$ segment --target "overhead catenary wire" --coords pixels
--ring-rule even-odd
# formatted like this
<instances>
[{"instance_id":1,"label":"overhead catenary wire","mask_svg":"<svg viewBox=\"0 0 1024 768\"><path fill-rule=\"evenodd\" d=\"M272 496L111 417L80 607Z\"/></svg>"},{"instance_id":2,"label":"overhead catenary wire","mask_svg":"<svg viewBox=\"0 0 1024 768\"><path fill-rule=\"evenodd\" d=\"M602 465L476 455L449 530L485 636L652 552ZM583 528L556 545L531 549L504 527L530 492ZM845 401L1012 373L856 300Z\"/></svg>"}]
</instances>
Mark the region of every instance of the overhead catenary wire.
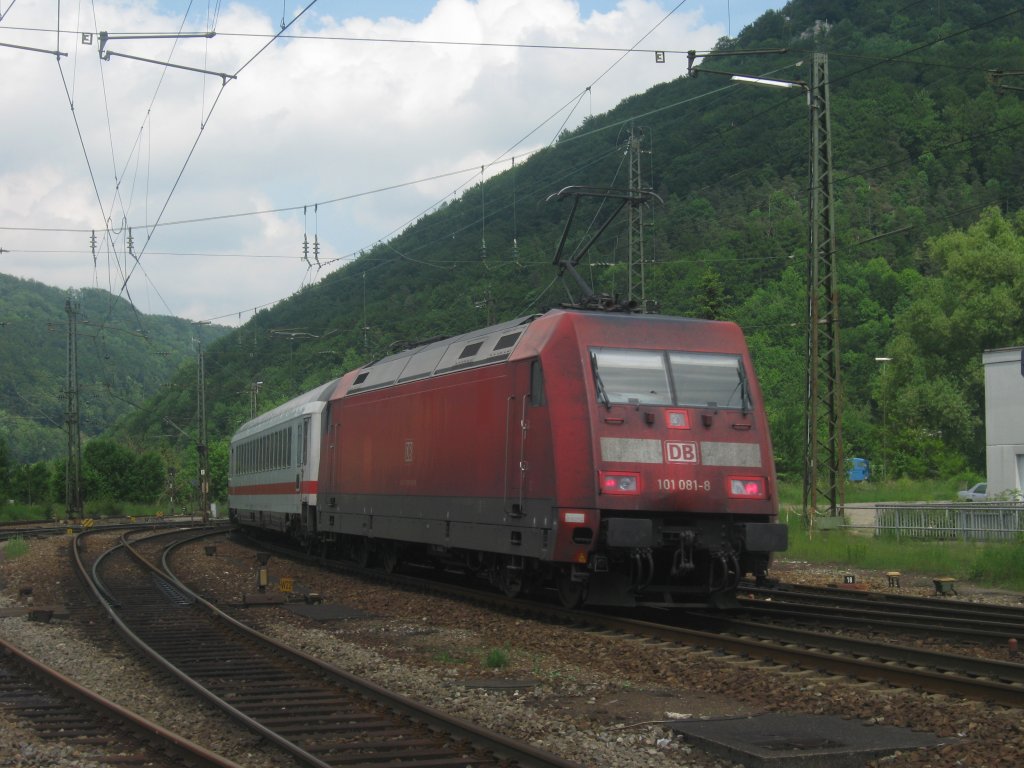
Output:
<instances>
[{"instance_id":1,"label":"overhead catenary wire","mask_svg":"<svg viewBox=\"0 0 1024 768\"><path fill-rule=\"evenodd\" d=\"M153 230L148 230L148 236L138 253L134 252L133 243L129 242L128 252L125 257L125 264L123 269L120 262L116 255L117 247L112 236L112 231L108 226L105 230L110 250L114 255L114 263L118 270L122 279L121 286L116 295L126 295L139 327L143 325L134 300L129 289L129 283L137 268L144 274L165 307L167 305L159 291L149 278L141 263L141 258L152 235ZM66 98L68 102L79 140L79 144L86 164L95 197L101 211L105 210L94 170L75 109L73 91L61 66L61 56L58 52L57 59L58 69ZM199 132L166 198L157 218L157 223L165 211L190 160L204 128L223 91L223 85L228 81L225 79L221 89L202 122ZM272 38L239 68L239 72L246 68L264 50L276 39ZM316 0L312 0L306 8L297 15L293 21L297 20L311 7L315 4ZM115 200L120 196L121 186L118 182L114 188ZM57 34L59 40L60 30L59 24L60 14L60 9L58 4L58 21ZM107 112L108 136L110 135L109 108ZM128 255L132 258L133 262L129 268L128 261ZM114 153L112 140L111 142L112 160ZM109 217L104 211L104 219L109 221ZM135 153L129 153L129 158ZM110 306L112 312L112 302Z\"/></svg>"},{"instance_id":2,"label":"overhead catenary wire","mask_svg":"<svg viewBox=\"0 0 1024 768\"><path fill-rule=\"evenodd\" d=\"M166 210L186 170L207 125L226 88L225 80L204 117L193 143L189 150L156 218L154 224L158 224ZM147 238L132 268L126 277L118 294L127 291L127 286L136 267L141 265L141 259L155 230L151 226L148 230ZM280 33L272 38L237 69L234 75L235 78L245 69L280 36ZM282 32L301 18L316 4L317 0L311 0L282 30Z\"/></svg>"},{"instance_id":3,"label":"overhead catenary wire","mask_svg":"<svg viewBox=\"0 0 1024 768\"><path fill-rule=\"evenodd\" d=\"M293 36L283 36L286 37L293 37ZM294 37L298 37L299 36L295 36ZM740 51L739 51L740 53L742 52ZM628 50L630 49L625 49Z\"/></svg>"}]
</instances>

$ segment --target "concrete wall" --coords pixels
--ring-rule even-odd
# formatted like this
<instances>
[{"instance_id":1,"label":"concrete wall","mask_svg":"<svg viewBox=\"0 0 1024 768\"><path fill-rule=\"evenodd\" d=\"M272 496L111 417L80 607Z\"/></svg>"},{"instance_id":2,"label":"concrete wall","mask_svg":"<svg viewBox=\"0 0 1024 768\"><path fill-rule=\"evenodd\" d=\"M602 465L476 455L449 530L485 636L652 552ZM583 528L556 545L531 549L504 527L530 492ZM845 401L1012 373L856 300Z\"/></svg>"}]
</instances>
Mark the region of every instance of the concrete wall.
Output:
<instances>
[{"instance_id":1,"label":"concrete wall","mask_svg":"<svg viewBox=\"0 0 1024 768\"><path fill-rule=\"evenodd\" d=\"M1024 488L1024 379L1020 347L984 351L983 356L985 387L986 465L989 494L997 494L1004 491Z\"/></svg>"}]
</instances>

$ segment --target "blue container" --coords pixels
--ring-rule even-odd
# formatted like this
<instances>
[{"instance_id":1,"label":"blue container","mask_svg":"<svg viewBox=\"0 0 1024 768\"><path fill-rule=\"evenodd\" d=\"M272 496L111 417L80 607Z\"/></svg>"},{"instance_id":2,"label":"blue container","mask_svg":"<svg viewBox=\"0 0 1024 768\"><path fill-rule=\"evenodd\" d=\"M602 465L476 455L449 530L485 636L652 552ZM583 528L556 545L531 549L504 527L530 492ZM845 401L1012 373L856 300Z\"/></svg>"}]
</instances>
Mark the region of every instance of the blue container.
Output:
<instances>
[{"instance_id":1,"label":"blue container","mask_svg":"<svg viewBox=\"0 0 1024 768\"><path fill-rule=\"evenodd\" d=\"M848 481L855 482L866 481L870 479L870 465L868 459L855 457L850 460L850 467L847 472Z\"/></svg>"}]
</instances>

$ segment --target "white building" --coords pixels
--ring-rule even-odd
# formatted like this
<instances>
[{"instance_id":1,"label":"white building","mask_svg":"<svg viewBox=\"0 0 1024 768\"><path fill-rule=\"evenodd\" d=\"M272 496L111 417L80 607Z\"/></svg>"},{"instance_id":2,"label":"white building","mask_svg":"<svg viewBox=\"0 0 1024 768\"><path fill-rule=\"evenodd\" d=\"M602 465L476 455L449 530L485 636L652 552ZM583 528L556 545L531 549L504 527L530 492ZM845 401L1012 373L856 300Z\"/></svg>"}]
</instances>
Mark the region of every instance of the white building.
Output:
<instances>
[{"instance_id":1,"label":"white building","mask_svg":"<svg viewBox=\"0 0 1024 768\"><path fill-rule=\"evenodd\" d=\"M988 494L998 494L1008 490L1024 488L1024 361L1022 357L1022 346L984 351L983 356L985 383L986 461Z\"/></svg>"}]
</instances>

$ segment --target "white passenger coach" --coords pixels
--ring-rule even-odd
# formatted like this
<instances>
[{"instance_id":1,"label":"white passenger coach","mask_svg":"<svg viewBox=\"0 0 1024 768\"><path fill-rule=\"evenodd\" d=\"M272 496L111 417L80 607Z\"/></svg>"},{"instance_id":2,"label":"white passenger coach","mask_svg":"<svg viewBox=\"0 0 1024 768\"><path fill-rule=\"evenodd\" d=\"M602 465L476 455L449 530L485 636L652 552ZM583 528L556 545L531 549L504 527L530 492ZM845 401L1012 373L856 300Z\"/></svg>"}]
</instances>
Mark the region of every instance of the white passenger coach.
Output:
<instances>
[{"instance_id":1,"label":"white passenger coach","mask_svg":"<svg viewBox=\"0 0 1024 768\"><path fill-rule=\"evenodd\" d=\"M232 519L244 523L253 523L268 529L293 533L316 530L316 504L320 455L320 439L324 409L339 380L339 378L289 401L246 423L231 439L229 473L229 506Z\"/></svg>"}]
</instances>

